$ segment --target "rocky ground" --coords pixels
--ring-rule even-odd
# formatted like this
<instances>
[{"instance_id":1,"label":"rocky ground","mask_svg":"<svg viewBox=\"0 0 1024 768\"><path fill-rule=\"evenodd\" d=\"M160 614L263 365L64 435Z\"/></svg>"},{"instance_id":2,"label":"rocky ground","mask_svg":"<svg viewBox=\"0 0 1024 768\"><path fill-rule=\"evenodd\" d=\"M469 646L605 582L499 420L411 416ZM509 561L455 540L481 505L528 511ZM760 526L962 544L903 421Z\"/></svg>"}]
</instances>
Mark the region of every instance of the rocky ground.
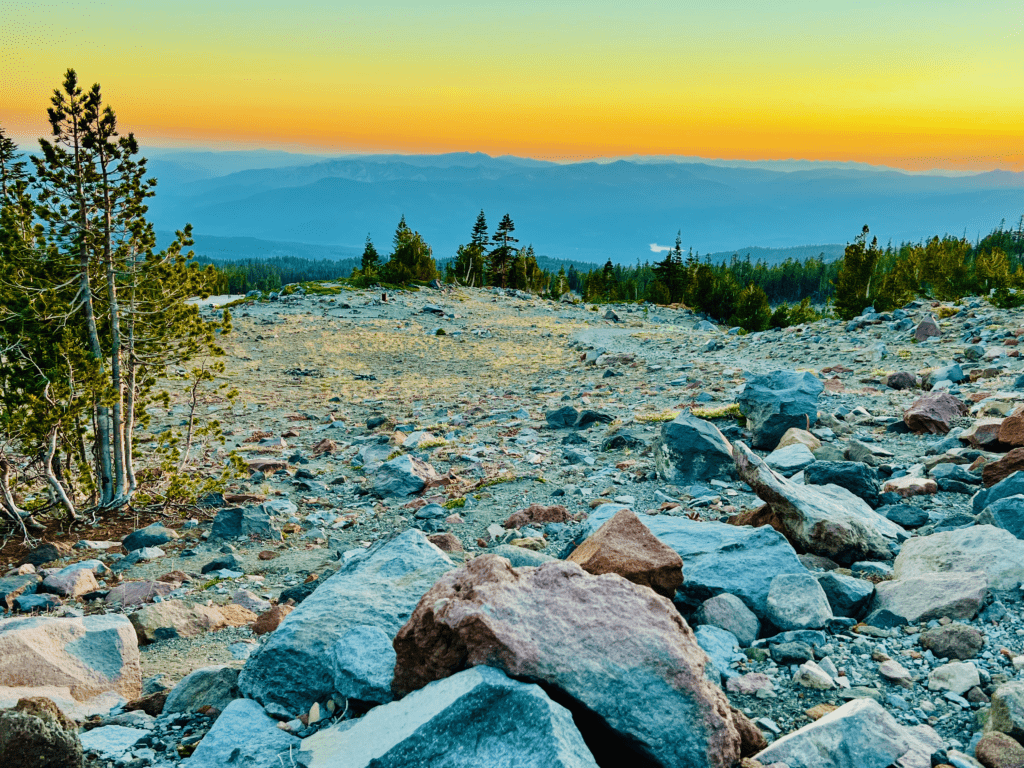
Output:
<instances>
[{"instance_id":1,"label":"rocky ground","mask_svg":"<svg viewBox=\"0 0 1024 768\"><path fill-rule=\"evenodd\" d=\"M1024 711L1024 474L1024 362L1016 354L1024 316L971 298L958 305L917 302L896 312L747 335L713 325L682 308L554 303L514 292L438 289L382 294L328 288L234 306L224 380L239 396L208 395L199 413L220 421L229 443L206 450L202 472L215 473L236 449L250 474L188 515L105 521L53 535L30 551L11 538L1 551L0 708L44 696L58 705L23 703L0 715L0 751L39 741L50 754L83 754L95 765L449 765L707 765L840 766L1023 765ZM188 413L182 381L170 381L172 407L151 410L153 432L179 425Z\"/></svg>"}]
</instances>

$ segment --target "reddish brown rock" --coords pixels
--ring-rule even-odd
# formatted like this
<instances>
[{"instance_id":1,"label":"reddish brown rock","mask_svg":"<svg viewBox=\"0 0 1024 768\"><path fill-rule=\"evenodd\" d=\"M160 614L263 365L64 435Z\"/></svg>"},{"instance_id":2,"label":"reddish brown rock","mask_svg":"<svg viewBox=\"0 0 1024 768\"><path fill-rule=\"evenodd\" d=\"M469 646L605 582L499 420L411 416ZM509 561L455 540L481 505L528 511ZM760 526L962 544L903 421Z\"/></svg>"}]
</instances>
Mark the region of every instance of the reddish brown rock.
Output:
<instances>
[{"instance_id":1,"label":"reddish brown rock","mask_svg":"<svg viewBox=\"0 0 1024 768\"><path fill-rule=\"evenodd\" d=\"M157 577L156 581L174 585L176 586L186 582L191 581L191 577L183 571L175 570Z\"/></svg>"},{"instance_id":2,"label":"reddish brown rock","mask_svg":"<svg viewBox=\"0 0 1024 768\"><path fill-rule=\"evenodd\" d=\"M520 528L535 524L562 523L572 521L573 517L564 506L558 505L546 506L539 504L531 504L530 506L511 515L504 523L505 529Z\"/></svg>"},{"instance_id":3,"label":"reddish brown rock","mask_svg":"<svg viewBox=\"0 0 1024 768\"><path fill-rule=\"evenodd\" d=\"M741 734L724 693L705 678L706 655L699 649L692 631L669 600L613 574L592 576L574 563L559 561L514 570L507 559L485 554L442 576L423 598L394 641L397 658L393 688L400 695L469 667L488 664L516 678L537 682L563 693L570 707L576 707L581 731L593 749L596 743L611 764L627 764L628 755L611 754L626 740L653 765L725 768L740 760ZM608 729L618 733L619 739L609 738Z\"/></svg>"},{"instance_id":4,"label":"reddish brown rock","mask_svg":"<svg viewBox=\"0 0 1024 768\"><path fill-rule=\"evenodd\" d=\"M142 711L154 717L159 716L162 712L170 690L162 690L134 700L124 706L125 711Z\"/></svg>"},{"instance_id":5,"label":"reddish brown rock","mask_svg":"<svg viewBox=\"0 0 1024 768\"><path fill-rule=\"evenodd\" d=\"M219 606L217 608L223 616L225 625L232 627L241 627L252 623L258 620L257 614L242 605L233 603Z\"/></svg>"},{"instance_id":6,"label":"reddish brown rock","mask_svg":"<svg viewBox=\"0 0 1024 768\"><path fill-rule=\"evenodd\" d=\"M153 602L153 598L158 595L164 597L175 589L176 585L160 581L139 581L119 584L109 591L105 599L107 605L119 605L125 607L142 605Z\"/></svg>"},{"instance_id":7,"label":"reddish brown rock","mask_svg":"<svg viewBox=\"0 0 1024 768\"><path fill-rule=\"evenodd\" d=\"M959 439L968 443L975 448L992 451L999 449L1001 441L1002 425L1005 419L995 418L979 419L968 429L959 435Z\"/></svg>"},{"instance_id":8,"label":"reddish brown rock","mask_svg":"<svg viewBox=\"0 0 1024 768\"><path fill-rule=\"evenodd\" d=\"M587 572L596 575L607 573L615 573L636 584L646 586L671 599L683 581L682 560L679 554L657 539L632 510L624 509L618 512L568 556L567 560L577 563Z\"/></svg>"},{"instance_id":9,"label":"reddish brown rock","mask_svg":"<svg viewBox=\"0 0 1024 768\"><path fill-rule=\"evenodd\" d=\"M279 557L279 553L277 553L267 550L259 552L257 556L259 560L263 561L267 561L275 559Z\"/></svg>"},{"instance_id":10,"label":"reddish brown rock","mask_svg":"<svg viewBox=\"0 0 1024 768\"><path fill-rule=\"evenodd\" d=\"M941 330L934 316L930 315L919 323L915 330L914 336L916 340L920 342L932 337L941 337Z\"/></svg>"},{"instance_id":11,"label":"reddish brown rock","mask_svg":"<svg viewBox=\"0 0 1024 768\"><path fill-rule=\"evenodd\" d=\"M277 605L260 615L252 625L253 634L260 635L266 634L275 631L285 617L295 609L290 605Z\"/></svg>"},{"instance_id":12,"label":"reddish brown rock","mask_svg":"<svg viewBox=\"0 0 1024 768\"><path fill-rule=\"evenodd\" d=\"M1009 446L1016 447L1024 446L1024 414L1013 414L1003 420L1000 429L998 437L999 442Z\"/></svg>"},{"instance_id":13,"label":"reddish brown rock","mask_svg":"<svg viewBox=\"0 0 1024 768\"><path fill-rule=\"evenodd\" d=\"M917 433L945 434L949 432L953 419L966 414L968 409L964 403L948 393L931 393L920 398L911 405L904 414L904 422L908 428Z\"/></svg>"},{"instance_id":14,"label":"reddish brown rock","mask_svg":"<svg viewBox=\"0 0 1024 768\"><path fill-rule=\"evenodd\" d=\"M984 735L975 747L975 755L978 761L986 768L1024 768L1024 747L1013 738L1005 734L997 732L991 732Z\"/></svg>"},{"instance_id":15,"label":"reddish brown rock","mask_svg":"<svg viewBox=\"0 0 1024 768\"><path fill-rule=\"evenodd\" d=\"M734 723L740 736L740 749L742 757L750 757L757 754L769 745L761 730L739 710L734 707L730 707Z\"/></svg>"},{"instance_id":16,"label":"reddish brown rock","mask_svg":"<svg viewBox=\"0 0 1024 768\"><path fill-rule=\"evenodd\" d=\"M913 373L902 371L889 374L882 379L882 383L891 388L897 390L905 390L914 389L917 385L917 377Z\"/></svg>"},{"instance_id":17,"label":"reddish brown rock","mask_svg":"<svg viewBox=\"0 0 1024 768\"><path fill-rule=\"evenodd\" d=\"M1013 449L997 461L986 464L982 470L982 479L984 486L989 487L999 482L1017 471L1024 469L1024 446Z\"/></svg>"},{"instance_id":18,"label":"reddish brown rock","mask_svg":"<svg viewBox=\"0 0 1024 768\"><path fill-rule=\"evenodd\" d=\"M971 626L956 622L920 633L920 645L931 652L938 658L945 658L961 660L968 660L976 657L984 645L984 635L979 631Z\"/></svg>"},{"instance_id":19,"label":"reddish brown rock","mask_svg":"<svg viewBox=\"0 0 1024 768\"><path fill-rule=\"evenodd\" d=\"M427 537L429 541L443 551L448 553L465 551L459 539L453 533L447 532L445 533L431 535Z\"/></svg>"},{"instance_id":20,"label":"reddish brown rock","mask_svg":"<svg viewBox=\"0 0 1024 768\"><path fill-rule=\"evenodd\" d=\"M938 486L935 480L928 478L906 476L887 480L882 487L883 493L895 493L903 498L908 498L919 495L931 495L938 492Z\"/></svg>"}]
</instances>

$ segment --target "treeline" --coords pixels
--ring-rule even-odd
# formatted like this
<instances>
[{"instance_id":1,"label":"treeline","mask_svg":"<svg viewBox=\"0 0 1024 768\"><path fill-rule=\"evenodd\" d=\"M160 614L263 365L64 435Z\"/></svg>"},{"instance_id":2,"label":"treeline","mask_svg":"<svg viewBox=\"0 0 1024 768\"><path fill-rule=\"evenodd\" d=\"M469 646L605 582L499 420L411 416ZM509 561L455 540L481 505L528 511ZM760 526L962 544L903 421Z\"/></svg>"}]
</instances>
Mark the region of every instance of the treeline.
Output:
<instances>
[{"instance_id":1,"label":"treeline","mask_svg":"<svg viewBox=\"0 0 1024 768\"><path fill-rule=\"evenodd\" d=\"M266 259L249 259L227 262L220 262L202 258L203 263L213 264L218 272L213 292L223 294L244 294L255 289L264 292L278 291L285 285L302 282L335 280L349 277L360 262L353 259L338 260L322 259L316 260L285 256Z\"/></svg>"}]
</instances>

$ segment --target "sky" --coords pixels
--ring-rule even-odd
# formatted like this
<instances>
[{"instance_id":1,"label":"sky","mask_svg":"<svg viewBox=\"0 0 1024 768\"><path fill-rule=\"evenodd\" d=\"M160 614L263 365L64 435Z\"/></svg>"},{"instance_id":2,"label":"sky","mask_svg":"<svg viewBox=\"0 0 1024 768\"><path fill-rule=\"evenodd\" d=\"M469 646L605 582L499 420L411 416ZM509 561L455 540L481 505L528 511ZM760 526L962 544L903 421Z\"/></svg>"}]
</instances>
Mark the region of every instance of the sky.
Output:
<instances>
[{"instance_id":1,"label":"sky","mask_svg":"<svg viewBox=\"0 0 1024 768\"><path fill-rule=\"evenodd\" d=\"M1024 170L1024 6L1020 0L750 1L563 1L329 2L246 0L130 0L0 0L0 126L24 144L45 133L48 96L71 66L86 84L100 82L123 127L151 146L258 147L335 153L480 151L566 161L629 155L693 155L711 158L855 161L913 169Z\"/></svg>"}]
</instances>

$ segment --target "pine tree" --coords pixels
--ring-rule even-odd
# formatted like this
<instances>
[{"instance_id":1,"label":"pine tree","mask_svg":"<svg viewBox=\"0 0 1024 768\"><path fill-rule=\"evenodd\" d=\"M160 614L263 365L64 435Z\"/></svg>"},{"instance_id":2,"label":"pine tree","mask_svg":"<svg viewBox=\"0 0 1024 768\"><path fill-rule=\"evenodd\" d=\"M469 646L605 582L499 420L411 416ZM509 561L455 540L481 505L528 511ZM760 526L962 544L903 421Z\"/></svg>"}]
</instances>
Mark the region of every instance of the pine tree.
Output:
<instances>
[{"instance_id":1,"label":"pine tree","mask_svg":"<svg viewBox=\"0 0 1024 768\"><path fill-rule=\"evenodd\" d=\"M387 282L395 284L404 284L414 281L428 282L438 277L436 265L432 256L432 250L419 233L409 228L403 215L397 227L393 240L393 251L388 261L381 267L381 275Z\"/></svg>"},{"instance_id":2,"label":"pine tree","mask_svg":"<svg viewBox=\"0 0 1024 768\"><path fill-rule=\"evenodd\" d=\"M853 243L846 245L842 267L837 277L835 287L835 308L841 318L847 320L857 316L869 305L875 267L882 254L875 238L867 245L867 236L870 231L866 224Z\"/></svg>"},{"instance_id":3,"label":"pine tree","mask_svg":"<svg viewBox=\"0 0 1024 768\"><path fill-rule=\"evenodd\" d=\"M482 252L486 250L489 241L487 224L484 211L481 209L472 228L470 244L479 248Z\"/></svg>"},{"instance_id":4,"label":"pine tree","mask_svg":"<svg viewBox=\"0 0 1024 768\"><path fill-rule=\"evenodd\" d=\"M519 240L512 236L516 226L507 212L503 217L495 231L492 241L496 246L489 255L490 280L492 284L497 283L504 289L509 277L508 273L513 259L512 245Z\"/></svg>"},{"instance_id":5,"label":"pine tree","mask_svg":"<svg viewBox=\"0 0 1024 768\"><path fill-rule=\"evenodd\" d=\"M364 276L371 276L377 273L379 262L379 255L372 241L369 232L366 237L363 253L361 257L361 270Z\"/></svg>"}]
</instances>

